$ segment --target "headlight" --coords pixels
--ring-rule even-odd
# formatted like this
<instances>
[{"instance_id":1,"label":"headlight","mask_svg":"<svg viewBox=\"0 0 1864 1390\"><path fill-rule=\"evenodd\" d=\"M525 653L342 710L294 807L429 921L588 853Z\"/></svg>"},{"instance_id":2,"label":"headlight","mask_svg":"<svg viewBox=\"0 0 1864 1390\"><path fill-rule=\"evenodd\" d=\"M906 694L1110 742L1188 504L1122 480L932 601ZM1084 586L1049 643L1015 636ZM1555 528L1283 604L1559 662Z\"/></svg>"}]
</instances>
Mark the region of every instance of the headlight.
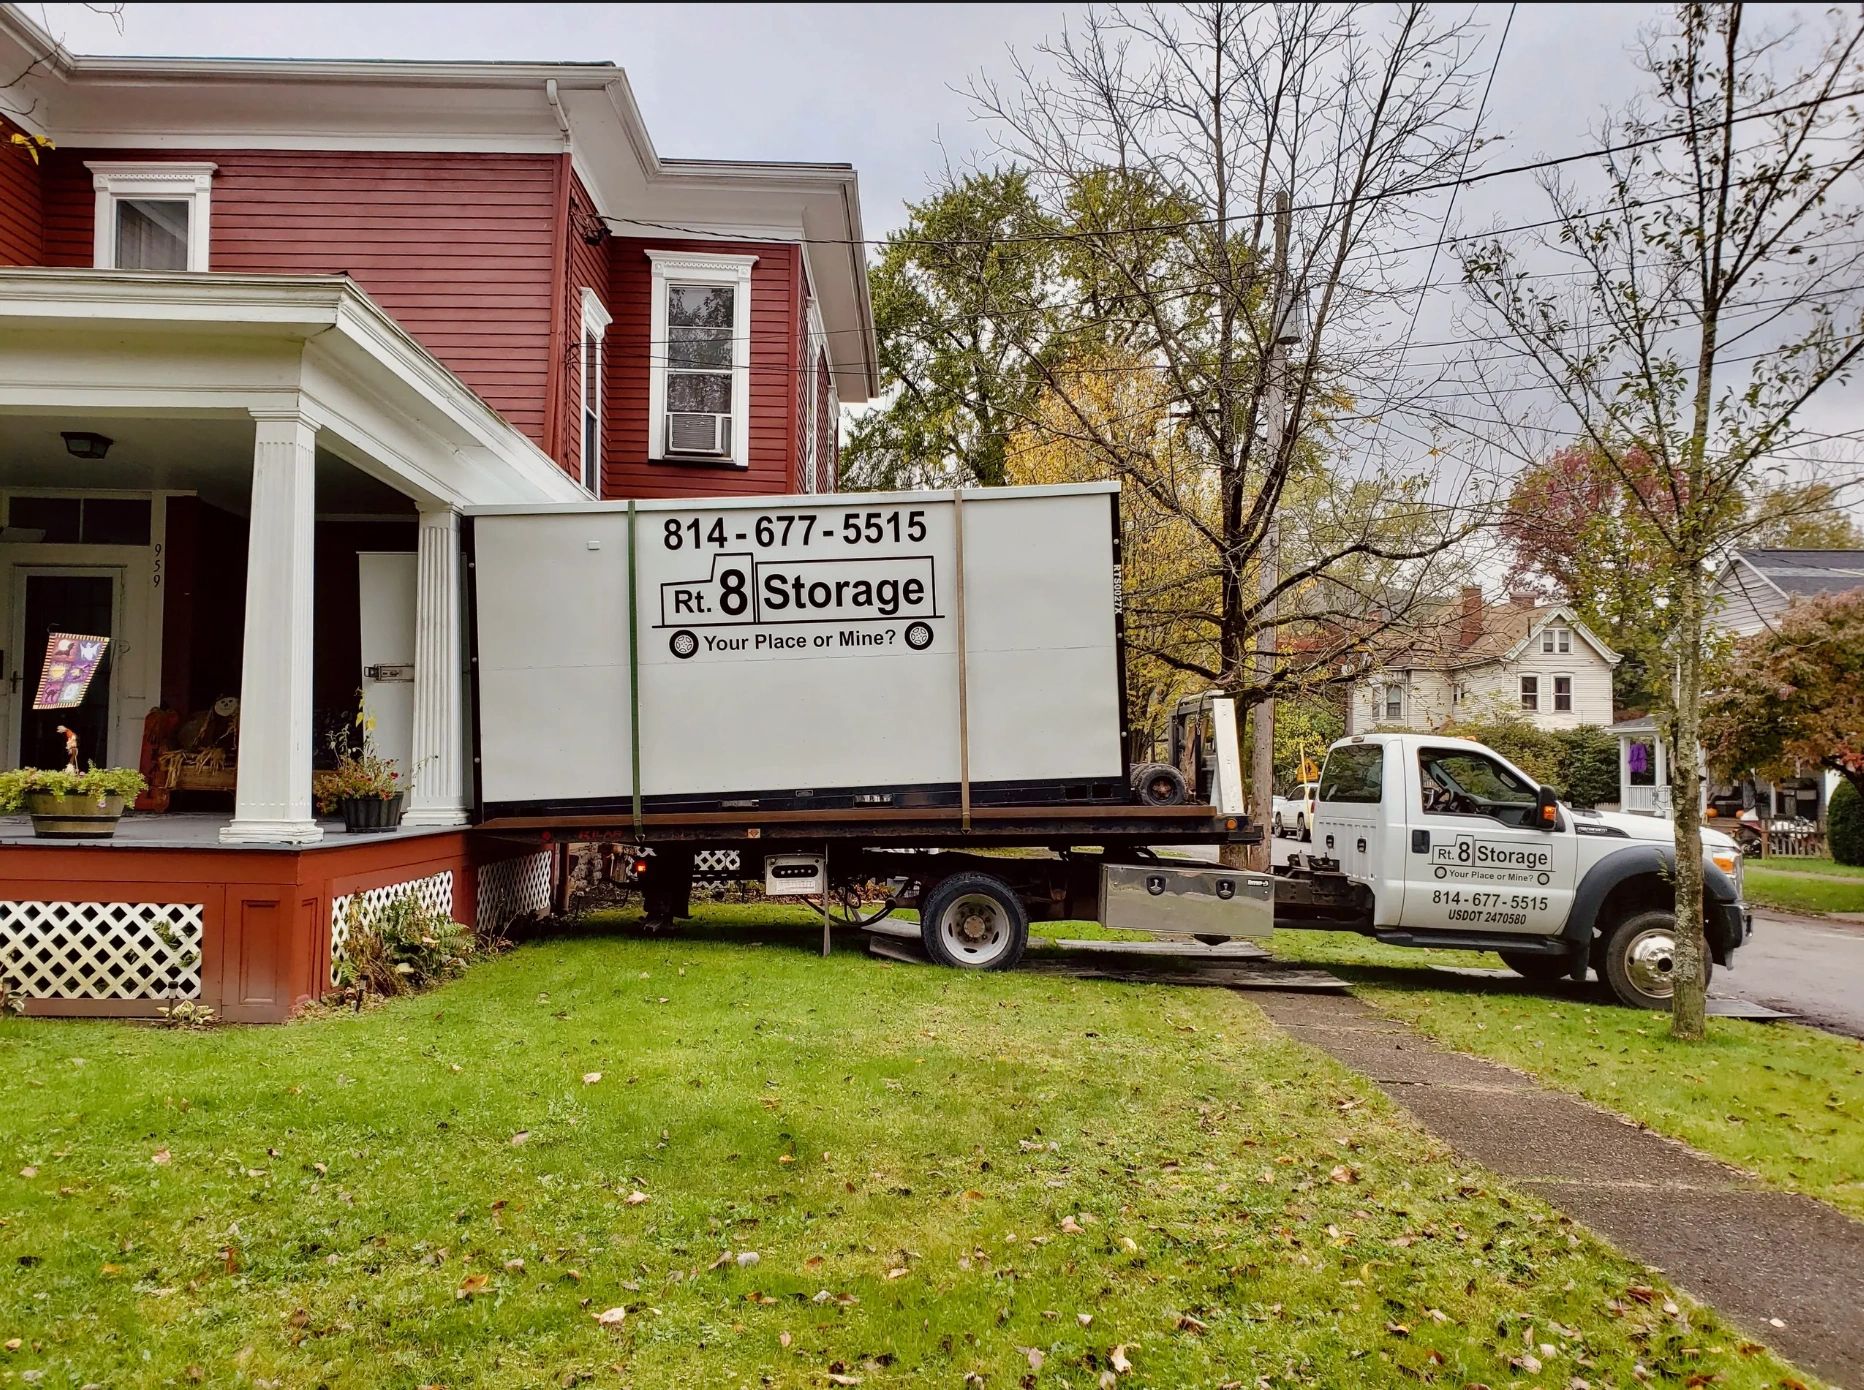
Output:
<instances>
[{"instance_id":1,"label":"headlight","mask_svg":"<svg viewBox=\"0 0 1864 1390\"><path fill-rule=\"evenodd\" d=\"M1710 856L1711 862L1731 879L1736 889L1738 901L1744 899L1743 884L1743 859L1738 850L1720 850Z\"/></svg>"}]
</instances>

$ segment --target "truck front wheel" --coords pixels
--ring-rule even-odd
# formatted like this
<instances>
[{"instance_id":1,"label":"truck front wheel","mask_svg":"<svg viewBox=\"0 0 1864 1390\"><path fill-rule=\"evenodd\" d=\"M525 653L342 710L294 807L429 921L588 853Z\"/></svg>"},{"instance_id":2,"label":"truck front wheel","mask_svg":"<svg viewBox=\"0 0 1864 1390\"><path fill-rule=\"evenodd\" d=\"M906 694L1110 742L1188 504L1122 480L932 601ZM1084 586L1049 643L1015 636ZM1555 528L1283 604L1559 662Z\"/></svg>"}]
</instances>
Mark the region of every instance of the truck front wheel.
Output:
<instances>
[{"instance_id":1,"label":"truck front wheel","mask_svg":"<svg viewBox=\"0 0 1864 1390\"><path fill-rule=\"evenodd\" d=\"M1615 998L1626 1006L1656 1010L1668 1010L1673 996L1676 959L1676 934L1674 913L1659 909L1633 914L1617 924L1604 944L1604 967L1601 973ZM1705 985L1713 963L1705 956L1703 962Z\"/></svg>"},{"instance_id":2,"label":"truck front wheel","mask_svg":"<svg viewBox=\"0 0 1864 1390\"><path fill-rule=\"evenodd\" d=\"M984 873L961 872L941 880L921 901L921 938L928 956L937 964L973 970L1008 970L1016 965L1028 945L1028 916L1018 896L1002 881Z\"/></svg>"}]
</instances>

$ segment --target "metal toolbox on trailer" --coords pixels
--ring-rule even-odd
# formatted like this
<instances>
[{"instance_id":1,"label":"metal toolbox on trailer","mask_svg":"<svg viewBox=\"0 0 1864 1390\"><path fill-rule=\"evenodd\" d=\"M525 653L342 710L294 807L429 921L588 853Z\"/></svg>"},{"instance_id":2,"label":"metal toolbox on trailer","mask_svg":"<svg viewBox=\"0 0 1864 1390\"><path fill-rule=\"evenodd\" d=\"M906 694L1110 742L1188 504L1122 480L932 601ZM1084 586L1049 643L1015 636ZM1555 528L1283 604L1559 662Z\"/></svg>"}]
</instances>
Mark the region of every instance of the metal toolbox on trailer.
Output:
<instances>
[{"instance_id":1,"label":"metal toolbox on trailer","mask_svg":"<svg viewBox=\"0 0 1864 1390\"><path fill-rule=\"evenodd\" d=\"M466 527L477 790L481 817L669 811L720 813L956 806L1128 803L1115 484L963 491L692 499L469 510Z\"/></svg>"},{"instance_id":2,"label":"metal toolbox on trailer","mask_svg":"<svg viewBox=\"0 0 1864 1390\"><path fill-rule=\"evenodd\" d=\"M1145 864L1107 864L1103 866L1099 920L1106 927L1166 935L1217 936L1267 938L1274 927L1273 879L1270 875L1213 866L1180 866L1154 862Z\"/></svg>"}]
</instances>

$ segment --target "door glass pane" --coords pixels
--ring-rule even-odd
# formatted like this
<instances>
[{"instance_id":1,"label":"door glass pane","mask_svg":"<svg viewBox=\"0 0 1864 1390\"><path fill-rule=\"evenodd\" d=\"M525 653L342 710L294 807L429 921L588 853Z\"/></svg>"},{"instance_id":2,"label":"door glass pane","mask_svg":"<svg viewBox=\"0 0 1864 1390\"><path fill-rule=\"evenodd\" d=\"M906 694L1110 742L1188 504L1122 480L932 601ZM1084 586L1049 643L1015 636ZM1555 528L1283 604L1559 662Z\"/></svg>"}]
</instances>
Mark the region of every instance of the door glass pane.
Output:
<instances>
[{"instance_id":1,"label":"door glass pane","mask_svg":"<svg viewBox=\"0 0 1864 1390\"><path fill-rule=\"evenodd\" d=\"M117 218L116 265L120 269L179 271L186 270L191 203L185 200L120 199L116 202Z\"/></svg>"},{"instance_id":2,"label":"door glass pane","mask_svg":"<svg viewBox=\"0 0 1864 1390\"><path fill-rule=\"evenodd\" d=\"M1536 804L1536 790L1499 763L1483 755L1463 751L1423 752L1419 756L1423 810L1430 813L1492 816L1509 824L1523 825Z\"/></svg>"},{"instance_id":3,"label":"door glass pane","mask_svg":"<svg viewBox=\"0 0 1864 1390\"><path fill-rule=\"evenodd\" d=\"M696 412L725 414L731 411L731 377L723 374L670 373L668 379L667 408L674 413Z\"/></svg>"},{"instance_id":4,"label":"door glass pane","mask_svg":"<svg viewBox=\"0 0 1864 1390\"><path fill-rule=\"evenodd\" d=\"M145 499L105 498L89 498L82 501L82 540L88 544L146 545L150 543L151 525L151 503Z\"/></svg>"},{"instance_id":5,"label":"door glass pane","mask_svg":"<svg viewBox=\"0 0 1864 1390\"><path fill-rule=\"evenodd\" d=\"M1378 804L1382 796L1382 774L1384 751L1382 745L1350 745L1332 750L1328 755L1323 769L1319 792L1319 800L1357 804Z\"/></svg>"},{"instance_id":6,"label":"door glass pane","mask_svg":"<svg viewBox=\"0 0 1864 1390\"><path fill-rule=\"evenodd\" d=\"M81 538L81 503L79 498L16 496L10 500L8 514L10 527L44 531L43 542L48 544L77 543Z\"/></svg>"},{"instance_id":7,"label":"door glass pane","mask_svg":"<svg viewBox=\"0 0 1864 1390\"><path fill-rule=\"evenodd\" d=\"M107 576L28 574L25 578L23 642L19 665L22 701L20 766L54 768L66 765L64 736L56 731L61 724L78 733L80 768L95 762L100 767L109 765L108 728L109 694L115 651L114 641L105 654L81 705L75 708L36 711L29 708L42 676L48 635L55 632L112 637L115 580Z\"/></svg>"}]
</instances>

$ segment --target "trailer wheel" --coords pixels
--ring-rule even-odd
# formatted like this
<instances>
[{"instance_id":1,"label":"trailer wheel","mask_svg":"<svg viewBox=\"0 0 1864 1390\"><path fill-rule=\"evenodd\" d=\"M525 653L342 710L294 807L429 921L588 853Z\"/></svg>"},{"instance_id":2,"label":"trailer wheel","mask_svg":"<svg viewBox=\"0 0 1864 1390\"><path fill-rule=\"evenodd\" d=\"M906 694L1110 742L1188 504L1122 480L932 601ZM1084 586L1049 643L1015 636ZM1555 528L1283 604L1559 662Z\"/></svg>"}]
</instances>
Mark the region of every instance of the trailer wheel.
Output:
<instances>
[{"instance_id":1,"label":"trailer wheel","mask_svg":"<svg viewBox=\"0 0 1864 1390\"><path fill-rule=\"evenodd\" d=\"M937 964L973 970L1008 970L1016 965L1027 946L1029 917L1017 895L1001 880L980 872L960 872L941 880L921 902L921 936L927 955Z\"/></svg>"},{"instance_id":2,"label":"trailer wheel","mask_svg":"<svg viewBox=\"0 0 1864 1390\"><path fill-rule=\"evenodd\" d=\"M1187 784L1183 773L1175 767L1162 763L1144 764L1132 774L1133 789L1140 802L1150 806L1173 806L1185 803L1188 796Z\"/></svg>"}]
</instances>

